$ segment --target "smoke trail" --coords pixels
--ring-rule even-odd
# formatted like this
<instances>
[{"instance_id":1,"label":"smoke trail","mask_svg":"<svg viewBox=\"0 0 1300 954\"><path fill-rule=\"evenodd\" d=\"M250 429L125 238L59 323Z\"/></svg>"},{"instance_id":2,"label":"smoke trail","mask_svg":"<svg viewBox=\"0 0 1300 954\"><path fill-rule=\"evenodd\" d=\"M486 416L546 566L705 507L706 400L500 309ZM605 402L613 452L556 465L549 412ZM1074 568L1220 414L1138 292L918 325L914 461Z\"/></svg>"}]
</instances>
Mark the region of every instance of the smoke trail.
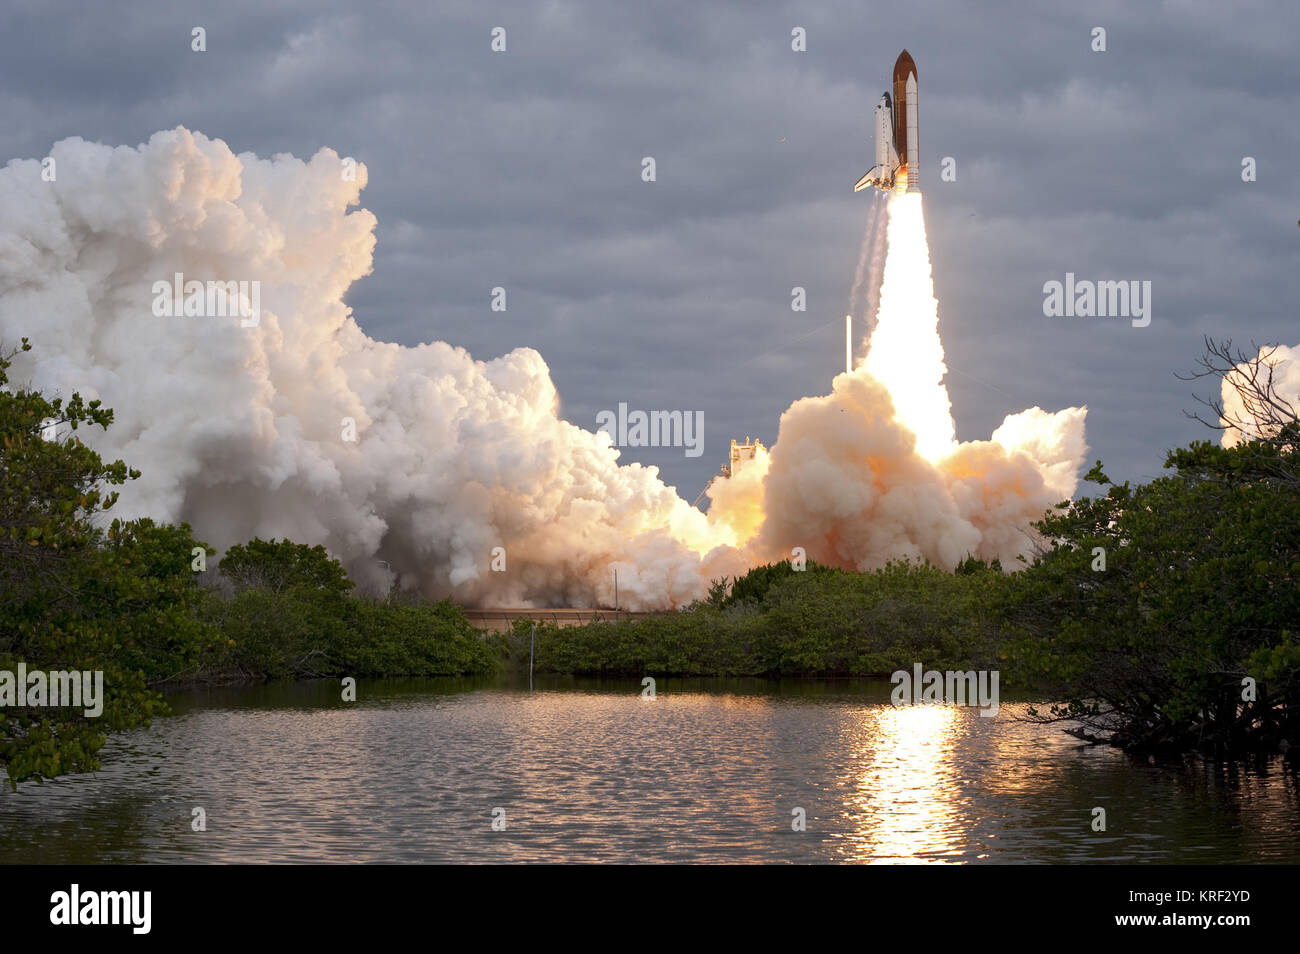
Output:
<instances>
[{"instance_id":1,"label":"smoke trail","mask_svg":"<svg viewBox=\"0 0 1300 954\"><path fill-rule=\"evenodd\" d=\"M849 298L849 313L855 320L857 327L864 329L868 327L877 306L882 270L885 231L884 218L881 211L885 204L880 193L873 189L869 213L861 244L859 257Z\"/></svg>"},{"instance_id":2,"label":"smoke trail","mask_svg":"<svg viewBox=\"0 0 1300 954\"><path fill-rule=\"evenodd\" d=\"M863 328L869 333L874 329L875 319L878 314L881 288L883 280L886 230L879 219L874 230L868 275L870 279L866 292L865 306L862 311L864 317Z\"/></svg>"},{"instance_id":3,"label":"smoke trail","mask_svg":"<svg viewBox=\"0 0 1300 954\"><path fill-rule=\"evenodd\" d=\"M877 190L873 189L856 268L854 279L849 298L850 312L855 318L861 316L862 293L869 277L868 267L873 263L873 251L876 245L881 220L880 211L882 205Z\"/></svg>"}]
</instances>

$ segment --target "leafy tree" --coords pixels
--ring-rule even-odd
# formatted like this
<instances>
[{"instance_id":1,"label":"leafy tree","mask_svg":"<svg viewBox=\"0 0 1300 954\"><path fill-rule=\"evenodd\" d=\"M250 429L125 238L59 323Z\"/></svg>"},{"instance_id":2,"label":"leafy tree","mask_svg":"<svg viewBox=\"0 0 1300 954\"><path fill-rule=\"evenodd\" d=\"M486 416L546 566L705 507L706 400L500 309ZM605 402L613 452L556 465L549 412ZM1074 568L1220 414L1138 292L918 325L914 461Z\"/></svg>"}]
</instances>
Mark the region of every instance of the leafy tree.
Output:
<instances>
[{"instance_id":1,"label":"leafy tree","mask_svg":"<svg viewBox=\"0 0 1300 954\"><path fill-rule=\"evenodd\" d=\"M257 588L280 592L295 588L302 588L324 598L341 597L354 585L338 561L330 557L323 546L308 546L285 539L266 541L255 538L245 544L232 546L220 562L219 572L234 585L236 591Z\"/></svg>"},{"instance_id":2,"label":"leafy tree","mask_svg":"<svg viewBox=\"0 0 1300 954\"><path fill-rule=\"evenodd\" d=\"M461 610L448 601L411 603L364 600L351 600L348 622L330 648L329 661L334 672L358 676L413 676L484 674L496 671L497 661L484 638L469 622Z\"/></svg>"},{"instance_id":3,"label":"leafy tree","mask_svg":"<svg viewBox=\"0 0 1300 954\"><path fill-rule=\"evenodd\" d=\"M728 606L739 603L764 604L770 589L775 585L798 574L805 573L816 575L828 572L838 572L813 561L808 561L804 570L795 570L790 560L784 560L773 564L766 564L752 568L743 576L735 580L727 597L722 601L721 605Z\"/></svg>"},{"instance_id":4,"label":"leafy tree","mask_svg":"<svg viewBox=\"0 0 1300 954\"><path fill-rule=\"evenodd\" d=\"M997 633L993 610L1005 576L991 570L959 576L927 565L898 562L871 573L854 573L821 566L811 573L783 570L780 564L754 569L747 576L753 589L739 601L720 608L702 600L686 610L654 617L561 628L538 622L536 668L542 672L602 675L882 675L921 661L926 667L961 668L995 662ZM531 621L517 620L513 632L497 640L514 666L526 665Z\"/></svg>"},{"instance_id":5,"label":"leafy tree","mask_svg":"<svg viewBox=\"0 0 1300 954\"><path fill-rule=\"evenodd\" d=\"M729 579L725 576L719 579L712 580L704 603L709 606L715 608L720 608L726 605L729 585Z\"/></svg>"},{"instance_id":6,"label":"leafy tree","mask_svg":"<svg viewBox=\"0 0 1300 954\"><path fill-rule=\"evenodd\" d=\"M1165 466L1174 473L1137 487L1112 482L1098 464L1086 478L1107 488L1103 498L1083 498L1048 515L1037 527L1054 542L1016 582L1006 608L1009 619L1030 635L1010 649L1023 672L1066 699L1041 719L1078 718L1085 727L1079 732L1130 747L1203 747L1225 752L1280 745L1295 738L1300 687L1300 649L1294 644L1300 613L1300 419L1294 397L1278 388L1276 346L1244 350L1206 338L1200 369L1184 379L1215 379L1217 395L1200 401L1214 416L1187 415L1229 436L1230 448L1200 441L1168 453Z\"/></svg>"},{"instance_id":7,"label":"leafy tree","mask_svg":"<svg viewBox=\"0 0 1300 954\"><path fill-rule=\"evenodd\" d=\"M96 401L86 402L76 393L68 402L23 389L8 389L8 371L16 354L32 350L25 337L18 349L0 353L0 581L0 592L8 604L44 587L59 585L59 570L72 554L94 545L98 538L92 519L113 506L118 494L104 489L140 476L120 461L105 464L99 456L76 439L75 432L85 426L109 427L113 413Z\"/></svg>"},{"instance_id":8,"label":"leafy tree","mask_svg":"<svg viewBox=\"0 0 1300 954\"><path fill-rule=\"evenodd\" d=\"M1169 454L1165 465L1175 473L1136 487L1112 482L1098 464L1086 478L1107 488L1103 497L1079 499L1035 525L1053 545L1015 580L1005 612L1023 636L1010 647L1016 670L1066 700L1038 717L1046 720L1078 719L1093 737L1136 748L1197 746L1233 752L1255 744L1272 745L1294 733L1300 662L1294 643L1300 605L1300 496L1286 479L1275 476L1275 463L1295 465L1279 447L1250 442L1227 449L1200 442ZM1250 700L1247 680L1255 680L1257 698Z\"/></svg>"},{"instance_id":9,"label":"leafy tree","mask_svg":"<svg viewBox=\"0 0 1300 954\"><path fill-rule=\"evenodd\" d=\"M954 573L961 575L975 574L989 572L1002 572L1000 560L996 559L986 563L973 555L969 555L954 568Z\"/></svg>"},{"instance_id":10,"label":"leafy tree","mask_svg":"<svg viewBox=\"0 0 1300 954\"><path fill-rule=\"evenodd\" d=\"M86 426L110 427L113 412L75 394L68 401L6 386L14 355L31 348L24 338L20 349L0 354L0 669L15 673L20 662L31 671L102 671L105 694L102 715L88 718L81 709L29 706L0 708L0 758L10 783L94 769L108 731L138 727L162 709L161 697L147 688L148 681L187 665L213 644L216 635L193 619L192 611L202 597L189 566L195 543L188 527L158 527L150 521L114 522L105 530L101 519L118 498L112 488L140 475L120 461L107 463L78 439L76 432Z\"/></svg>"},{"instance_id":11,"label":"leafy tree","mask_svg":"<svg viewBox=\"0 0 1300 954\"><path fill-rule=\"evenodd\" d=\"M399 594L382 601L352 597L353 584L338 561L331 558L323 547L298 544L290 540L254 540L230 548L218 569L234 590L229 599L213 598L205 608L206 617L226 638L226 650L208 673L209 678L299 678L317 676L401 676L453 675L492 672L497 662L483 639L458 608L445 601L437 603Z\"/></svg>"}]
</instances>

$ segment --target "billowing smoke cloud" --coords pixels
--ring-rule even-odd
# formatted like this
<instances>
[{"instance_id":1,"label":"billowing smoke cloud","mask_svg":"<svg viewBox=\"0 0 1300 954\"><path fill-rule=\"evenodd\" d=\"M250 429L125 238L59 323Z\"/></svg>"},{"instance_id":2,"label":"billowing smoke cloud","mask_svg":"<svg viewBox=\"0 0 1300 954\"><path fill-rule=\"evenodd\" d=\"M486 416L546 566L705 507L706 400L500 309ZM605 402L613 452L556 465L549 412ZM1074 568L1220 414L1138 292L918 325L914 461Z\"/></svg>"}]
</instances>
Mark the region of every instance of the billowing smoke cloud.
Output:
<instances>
[{"instance_id":1,"label":"billowing smoke cloud","mask_svg":"<svg viewBox=\"0 0 1300 954\"><path fill-rule=\"evenodd\" d=\"M1009 564L1032 547L1031 524L1050 507L1073 495L1087 448L1084 439L1085 408L1071 408L1052 414L1036 407L1007 417L989 441L957 443L944 376L946 372L919 193L889 199L888 242L878 309L865 361L834 379L831 395L798 400L782 417L777 441L762 464L763 483L739 501L740 489L721 485L727 496L713 498L726 510L743 508L764 518L745 551L750 560L786 557L792 546L802 546L810 558L849 568L870 569L896 558L921 559L950 568L968 555ZM756 526L752 515L737 528Z\"/></svg>"},{"instance_id":2,"label":"billowing smoke cloud","mask_svg":"<svg viewBox=\"0 0 1300 954\"><path fill-rule=\"evenodd\" d=\"M221 549L259 534L323 544L363 581L383 585L388 563L406 583L471 602L613 604L612 565L619 565L620 596L627 607L679 603L700 591L701 555L711 547L709 522L662 483L653 467L619 466L608 439L560 420L555 389L541 355L522 348L486 363L441 342L408 349L363 335L341 300L349 285L371 272L376 219L355 206L367 179L364 166L347 182L337 155L325 149L310 160L233 155L224 143L179 129L158 134L138 149L107 147L70 138L52 148L57 178L45 183L36 161L12 162L0 174L0 338L32 337L35 347L16 375L38 387L99 398L115 409L115 425L94 444L144 472L123 494L118 513L190 521L199 536ZM257 327L242 328L238 319L155 317L153 284L177 274L196 281L259 281L261 314ZM495 547L504 547L505 573L490 570ZM357 441L344 440L347 418L354 420Z\"/></svg>"},{"instance_id":3,"label":"billowing smoke cloud","mask_svg":"<svg viewBox=\"0 0 1300 954\"><path fill-rule=\"evenodd\" d=\"M800 399L783 415L778 439L771 452L764 492L765 519L754 551L761 557L788 556L790 546L803 546L810 558L842 567L869 569L899 557L926 560L949 569L970 554L1007 565L1030 548L1029 525L1049 507L1072 495L1085 446L1081 435L1085 409L1073 408L1053 416L1036 409L1008 419L1004 429L1026 414L1037 429L1056 436L1035 438L1030 447L1002 444L1001 439L958 444L944 459L932 463L916 451L916 436L896 420L889 392L861 368L835 378L830 396ZM1045 461L1029 452L1042 449Z\"/></svg>"},{"instance_id":4,"label":"billowing smoke cloud","mask_svg":"<svg viewBox=\"0 0 1300 954\"><path fill-rule=\"evenodd\" d=\"M1006 558L1025 549L1024 525L1071 492L1084 451L1081 408L1050 415L1037 409L1011 416L990 442L955 445L933 346L923 349L922 389L874 379L866 364L836 379L831 395L799 400L783 415L778 442L729 481L715 481L707 517L662 483L655 468L621 464L608 436L580 429L558 417L558 398L541 355L524 347L485 363L443 342L409 347L371 340L355 323L342 295L372 269L375 218L356 206L367 177L363 166L349 182L334 151L323 150L307 162L283 154L266 161L178 127L132 150L67 139L52 147L57 178L46 182L36 160L13 161L0 172L0 339L30 336L36 348L19 362L14 378L46 390L101 399L117 413L109 433L88 437L104 455L123 458L145 475L125 489L116 513L185 521L219 550L256 535L325 544L363 584L386 586L392 573L429 594L489 605L611 605L615 567L623 606L632 609L681 605L703 594L710 579L803 546L811 558L864 569L906 555L950 566L968 553ZM187 282L260 282L260 313L254 328L236 318L156 316L154 284L180 273ZM923 298L933 301L923 226L905 244L895 241L891 205L891 236L876 332L909 302L903 263L925 256ZM939 439L907 414L942 404L947 430ZM937 340L934 315L916 323Z\"/></svg>"}]
</instances>

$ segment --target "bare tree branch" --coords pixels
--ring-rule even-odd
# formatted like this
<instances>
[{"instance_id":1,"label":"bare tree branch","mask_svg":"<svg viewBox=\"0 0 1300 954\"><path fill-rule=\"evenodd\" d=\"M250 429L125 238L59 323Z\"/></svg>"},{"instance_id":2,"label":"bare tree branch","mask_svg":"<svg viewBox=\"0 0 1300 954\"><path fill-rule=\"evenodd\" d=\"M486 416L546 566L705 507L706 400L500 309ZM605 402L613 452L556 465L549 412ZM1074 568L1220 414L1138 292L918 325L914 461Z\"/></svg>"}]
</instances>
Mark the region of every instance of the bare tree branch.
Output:
<instances>
[{"instance_id":1,"label":"bare tree branch","mask_svg":"<svg viewBox=\"0 0 1300 954\"><path fill-rule=\"evenodd\" d=\"M1279 453L1291 453L1300 448L1300 413L1292 400L1279 392L1275 379L1275 369L1284 359L1276 357L1277 345L1258 346L1252 341L1250 350L1235 348L1229 338L1219 343L1206 335L1204 339L1205 353L1198 361L1198 369L1186 375L1177 375L1182 381L1216 377L1220 382L1217 396L1208 399L1198 396L1194 398L1214 415L1209 421L1199 413L1183 412L1189 417L1214 430L1234 433L1238 442L1259 442ZM1224 384L1237 396L1241 409L1229 407L1223 398Z\"/></svg>"}]
</instances>

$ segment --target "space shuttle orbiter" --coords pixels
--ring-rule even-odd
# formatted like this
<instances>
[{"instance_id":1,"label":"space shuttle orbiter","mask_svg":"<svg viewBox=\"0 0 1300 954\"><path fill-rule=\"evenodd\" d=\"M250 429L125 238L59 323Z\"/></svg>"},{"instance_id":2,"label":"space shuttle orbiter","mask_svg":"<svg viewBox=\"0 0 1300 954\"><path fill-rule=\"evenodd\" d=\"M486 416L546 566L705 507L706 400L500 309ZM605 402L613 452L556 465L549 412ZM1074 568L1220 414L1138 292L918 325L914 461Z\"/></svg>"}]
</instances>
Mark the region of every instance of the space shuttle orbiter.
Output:
<instances>
[{"instance_id":1,"label":"space shuttle orbiter","mask_svg":"<svg viewBox=\"0 0 1300 954\"><path fill-rule=\"evenodd\" d=\"M855 192L871 186L887 191L906 192L919 192L918 91L916 67L909 53L904 49L895 63L893 74L893 100L888 92L884 93L875 109L875 166L855 184Z\"/></svg>"}]
</instances>

